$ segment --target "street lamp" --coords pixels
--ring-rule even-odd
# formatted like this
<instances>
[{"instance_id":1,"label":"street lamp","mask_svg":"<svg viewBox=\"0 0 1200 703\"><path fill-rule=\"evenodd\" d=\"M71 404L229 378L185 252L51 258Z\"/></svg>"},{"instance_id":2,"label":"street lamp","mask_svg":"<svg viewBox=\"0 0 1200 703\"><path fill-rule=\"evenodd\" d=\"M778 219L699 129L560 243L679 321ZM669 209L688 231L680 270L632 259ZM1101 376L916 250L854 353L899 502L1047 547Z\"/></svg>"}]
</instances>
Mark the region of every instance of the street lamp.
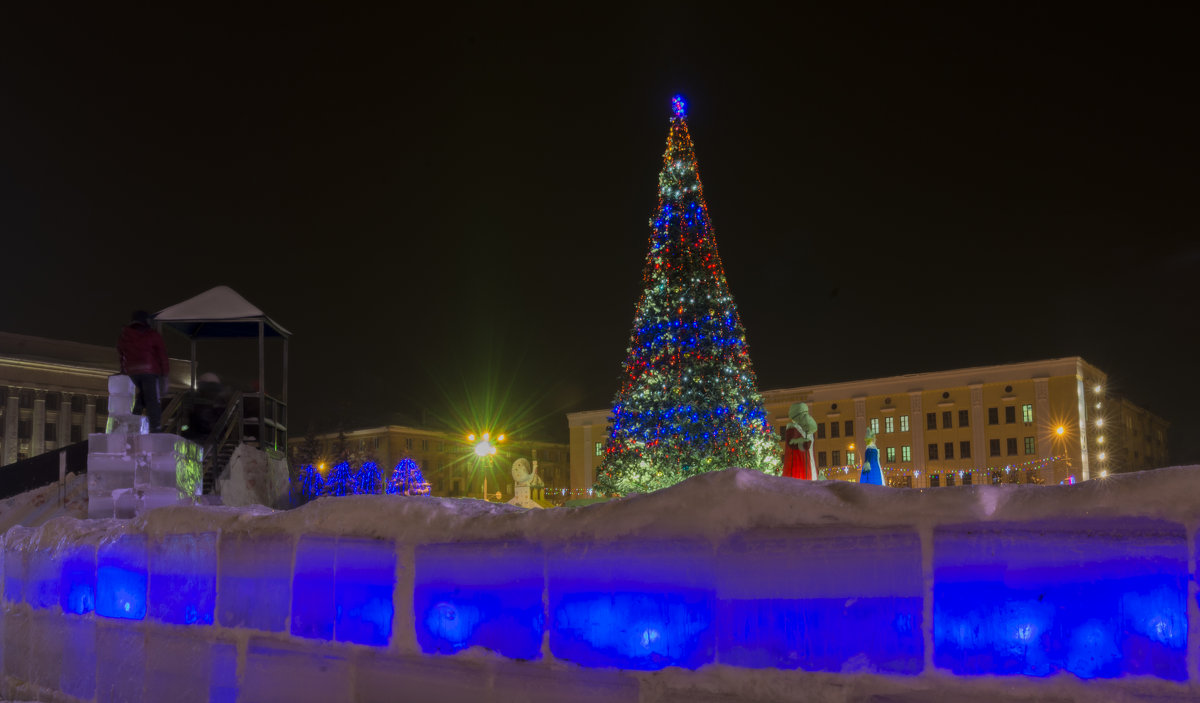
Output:
<instances>
[{"instance_id":1,"label":"street lamp","mask_svg":"<svg viewBox=\"0 0 1200 703\"><path fill-rule=\"evenodd\" d=\"M477 462L486 463L489 470L493 467L493 458L498 452L497 444L505 440L505 434L498 434L493 441L490 432L484 432L477 438L476 434L472 433L467 436L468 441L473 443L473 452L476 457ZM487 472L483 471L483 494L486 500L487 494Z\"/></svg>"}]
</instances>

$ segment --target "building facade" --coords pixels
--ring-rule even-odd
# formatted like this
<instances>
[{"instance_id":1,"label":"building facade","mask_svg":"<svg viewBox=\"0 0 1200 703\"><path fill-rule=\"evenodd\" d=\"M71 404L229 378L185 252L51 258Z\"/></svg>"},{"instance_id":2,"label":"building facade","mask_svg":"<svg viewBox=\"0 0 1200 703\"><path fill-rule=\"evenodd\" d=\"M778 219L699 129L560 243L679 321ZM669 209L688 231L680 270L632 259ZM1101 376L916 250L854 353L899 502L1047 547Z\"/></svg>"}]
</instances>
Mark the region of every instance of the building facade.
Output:
<instances>
[{"instance_id":1,"label":"building facade","mask_svg":"<svg viewBox=\"0 0 1200 703\"><path fill-rule=\"evenodd\" d=\"M0 332L0 467L86 439L88 434L105 431L107 420L107 377L120 372L116 348ZM190 362L171 359L171 386L176 389L185 388L190 381Z\"/></svg>"},{"instance_id":2,"label":"building facade","mask_svg":"<svg viewBox=\"0 0 1200 703\"><path fill-rule=\"evenodd\" d=\"M1057 359L766 391L762 393L767 414L781 432L788 422L787 410L794 402L806 402L819 427L812 452L821 478L858 481L867 428L874 429L886 483L893 486L932 487L986 483L1066 483L1167 465L1167 421L1107 391L1108 375L1079 357ZM569 414L572 488L590 487L602 457L609 411L599 410Z\"/></svg>"},{"instance_id":3,"label":"building facade","mask_svg":"<svg viewBox=\"0 0 1200 703\"><path fill-rule=\"evenodd\" d=\"M475 455L473 442L466 437L443 430L395 425L347 431L343 433L347 451L356 457L374 460L386 477L403 458L413 458L431 487L431 495L451 497L483 497L485 490L494 499L498 490L504 498L511 498L513 493L511 466L518 457L537 462L537 472L545 484L546 498L565 496L569 483L568 445L526 440L496 441L497 455L482 458ZM314 436L317 463L331 467L338 452L339 433L322 433ZM298 464L303 446L310 440L305 437L291 437L288 442L289 458L294 467Z\"/></svg>"}]
</instances>

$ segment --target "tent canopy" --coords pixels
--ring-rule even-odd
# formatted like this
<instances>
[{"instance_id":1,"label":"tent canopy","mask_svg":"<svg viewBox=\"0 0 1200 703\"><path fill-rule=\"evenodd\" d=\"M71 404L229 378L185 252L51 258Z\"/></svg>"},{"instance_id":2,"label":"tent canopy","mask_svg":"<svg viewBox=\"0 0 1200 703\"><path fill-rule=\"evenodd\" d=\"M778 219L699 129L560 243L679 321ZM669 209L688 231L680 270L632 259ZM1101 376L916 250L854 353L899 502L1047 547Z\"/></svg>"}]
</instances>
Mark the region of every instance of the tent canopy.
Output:
<instances>
[{"instance_id":1,"label":"tent canopy","mask_svg":"<svg viewBox=\"0 0 1200 703\"><path fill-rule=\"evenodd\" d=\"M218 286L160 311L154 316L154 320L193 339L202 338L250 338L259 336L259 322L263 323L263 336L289 338L291 333L270 318L235 291L227 286Z\"/></svg>"}]
</instances>

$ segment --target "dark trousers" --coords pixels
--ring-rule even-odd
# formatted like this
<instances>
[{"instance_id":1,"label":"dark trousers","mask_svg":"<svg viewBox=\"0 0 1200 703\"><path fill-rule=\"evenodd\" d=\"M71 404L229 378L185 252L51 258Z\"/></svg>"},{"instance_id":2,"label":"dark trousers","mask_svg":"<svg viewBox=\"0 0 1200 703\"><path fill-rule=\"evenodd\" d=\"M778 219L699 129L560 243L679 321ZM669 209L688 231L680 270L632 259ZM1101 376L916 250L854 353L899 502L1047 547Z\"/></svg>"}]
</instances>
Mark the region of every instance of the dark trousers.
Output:
<instances>
[{"instance_id":1,"label":"dark trousers","mask_svg":"<svg viewBox=\"0 0 1200 703\"><path fill-rule=\"evenodd\" d=\"M133 414L138 415L144 411L147 416L151 432L162 432L161 421L162 409L159 394L159 376L151 374L136 374L130 376L136 386L136 397L133 409Z\"/></svg>"}]
</instances>

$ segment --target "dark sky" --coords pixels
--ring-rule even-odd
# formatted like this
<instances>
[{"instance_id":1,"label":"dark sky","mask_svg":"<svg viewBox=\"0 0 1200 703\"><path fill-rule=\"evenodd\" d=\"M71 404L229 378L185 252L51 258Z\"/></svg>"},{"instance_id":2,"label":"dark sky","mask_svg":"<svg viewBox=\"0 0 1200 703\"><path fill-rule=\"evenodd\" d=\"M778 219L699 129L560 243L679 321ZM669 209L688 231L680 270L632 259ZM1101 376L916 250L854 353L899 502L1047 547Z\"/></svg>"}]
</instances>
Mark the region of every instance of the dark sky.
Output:
<instances>
[{"instance_id":1,"label":"dark sky","mask_svg":"<svg viewBox=\"0 0 1200 703\"><path fill-rule=\"evenodd\" d=\"M230 285L292 331L293 430L387 422L394 413L488 416L529 433L566 439L565 413L610 404L633 317L673 93L685 94L707 200L762 390L1079 354L1111 375L1112 389L1170 420L1174 460L1200 461L1189 434L1200 421L1195 375L1199 255L1195 16L1171 5L928 4L911 2L801 10L698 10L683 3L529 12L504 4L472 9L458 3L376 10L282 4L226 14L205 5L120 11L105 7L0 12L0 330L109 345L133 308L164 308L216 285Z\"/></svg>"}]
</instances>

